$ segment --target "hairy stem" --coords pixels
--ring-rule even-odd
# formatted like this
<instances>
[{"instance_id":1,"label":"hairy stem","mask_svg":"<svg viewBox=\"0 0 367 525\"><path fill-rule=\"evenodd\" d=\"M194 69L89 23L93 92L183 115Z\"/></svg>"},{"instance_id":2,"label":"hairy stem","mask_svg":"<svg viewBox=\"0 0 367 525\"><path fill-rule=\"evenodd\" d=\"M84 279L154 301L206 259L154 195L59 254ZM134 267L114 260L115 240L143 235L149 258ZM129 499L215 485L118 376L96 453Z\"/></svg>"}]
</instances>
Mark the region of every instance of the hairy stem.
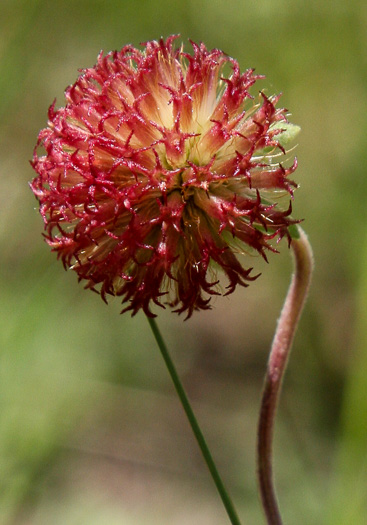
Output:
<instances>
[{"instance_id":1,"label":"hairy stem","mask_svg":"<svg viewBox=\"0 0 367 525\"><path fill-rule=\"evenodd\" d=\"M214 482L219 493L232 525L241 525L233 504L224 486L213 459L197 421L192 409L189 401L170 356L164 341L156 323L154 318L147 317L155 338L172 380L195 437L205 461L208 467Z\"/></svg>"},{"instance_id":2,"label":"hairy stem","mask_svg":"<svg viewBox=\"0 0 367 525\"><path fill-rule=\"evenodd\" d=\"M272 445L276 412L283 378L295 332L299 321L309 288L313 267L313 259L312 250L305 233L298 226L298 236L292 239L291 246L293 250L295 267L291 282L278 323L271 349L267 368L261 405L258 429L257 463L258 473L258 480L261 498L268 525L283 525L278 505L274 487L272 469Z\"/></svg>"}]
</instances>

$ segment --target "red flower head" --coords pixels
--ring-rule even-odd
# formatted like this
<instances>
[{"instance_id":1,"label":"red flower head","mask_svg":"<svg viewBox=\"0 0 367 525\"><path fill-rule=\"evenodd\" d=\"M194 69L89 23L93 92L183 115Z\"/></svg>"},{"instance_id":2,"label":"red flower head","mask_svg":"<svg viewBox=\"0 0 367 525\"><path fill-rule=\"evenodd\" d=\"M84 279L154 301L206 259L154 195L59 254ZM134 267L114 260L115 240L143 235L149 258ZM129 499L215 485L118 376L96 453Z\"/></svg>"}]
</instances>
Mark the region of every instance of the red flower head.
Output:
<instances>
[{"instance_id":1,"label":"red flower head","mask_svg":"<svg viewBox=\"0 0 367 525\"><path fill-rule=\"evenodd\" d=\"M274 201L297 185L287 178L296 168L296 161L286 169L278 160L285 156L284 139L293 133L285 117L286 109L275 109L279 96L267 98L262 92L255 103L248 90L260 78L250 69L241 74L238 62L218 50L208 51L204 45L192 43L193 56L173 46L175 36L165 40L146 42L142 51L130 46L104 56L100 54L96 66L82 71L75 84L66 89L66 106L56 111L54 103L50 108L48 127L40 132L32 164L38 175L30 185L39 202L48 244L62 259L65 266L73 268L81 279L86 279L88 288L94 289L99 283L101 296L120 295L134 315L140 308L151 317L151 301L162 306L161 301L190 316L194 310L208 309L211 295L218 294L213 266L221 267L228 279L226 294L256 278L239 261L250 248L266 258L266 250L276 251L269 241L289 235L288 228L294 221L290 218L291 208L280 210ZM41 156L37 152L42 145L46 153Z\"/></svg>"}]
</instances>

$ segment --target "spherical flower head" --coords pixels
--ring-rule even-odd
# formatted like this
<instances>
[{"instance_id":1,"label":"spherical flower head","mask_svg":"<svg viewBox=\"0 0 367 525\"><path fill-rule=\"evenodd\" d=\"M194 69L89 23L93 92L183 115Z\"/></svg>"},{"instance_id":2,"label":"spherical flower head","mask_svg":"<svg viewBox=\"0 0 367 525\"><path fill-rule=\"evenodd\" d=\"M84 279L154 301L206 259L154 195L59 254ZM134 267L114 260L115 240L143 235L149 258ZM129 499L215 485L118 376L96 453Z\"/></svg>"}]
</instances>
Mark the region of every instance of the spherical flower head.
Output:
<instances>
[{"instance_id":1,"label":"spherical flower head","mask_svg":"<svg viewBox=\"0 0 367 525\"><path fill-rule=\"evenodd\" d=\"M287 122L285 109L276 109L279 96L268 97L262 92L255 101L248 91L260 77L250 69L241 74L238 62L216 49L210 51L202 44L192 43L193 53L188 53L174 45L175 36L165 40L146 42L142 50L129 46L105 56L101 53L95 66L82 71L77 81L65 90L66 106L56 110L55 103L50 107L48 126L40 132L32 163L37 175L30 185L39 202L48 244L61 258L65 266L76 271L80 280L87 280L86 287L100 292L105 301L108 294L121 296L133 315L141 309L150 317L152 303L169 305L190 317L194 310L209 309L211 295L233 292L237 285L245 286L256 277L242 264L248 252L257 252L266 258L266 250L276 251L271 240L289 236L291 205L280 206L279 198L297 186L287 177L296 169L296 162L285 168L281 162L288 162L284 144L297 128ZM216 272L220 267L228 278L223 288L219 288Z\"/></svg>"}]
</instances>

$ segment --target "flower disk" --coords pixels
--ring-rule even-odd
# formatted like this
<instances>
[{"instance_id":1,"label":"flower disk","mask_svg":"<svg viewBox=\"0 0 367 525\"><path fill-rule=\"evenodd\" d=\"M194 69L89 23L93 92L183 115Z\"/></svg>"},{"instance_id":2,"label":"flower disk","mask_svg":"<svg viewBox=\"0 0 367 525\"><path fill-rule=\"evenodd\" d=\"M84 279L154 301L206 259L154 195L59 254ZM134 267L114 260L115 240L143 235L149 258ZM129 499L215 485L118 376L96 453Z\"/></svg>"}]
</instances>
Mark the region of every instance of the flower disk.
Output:
<instances>
[{"instance_id":1,"label":"flower disk","mask_svg":"<svg viewBox=\"0 0 367 525\"><path fill-rule=\"evenodd\" d=\"M32 163L37 175L30 185L39 202L48 244L62 259L65 267L72 267L91 290L98 286L104 300L108 294L121 296L134 315L140 308L151 317L151 302L162 305L161 301L190 316L194 310L208 309L211 295L218 294L215 267L222 268L228 279L226 294L256 278L239 262L243 254L253 250L266 258L266 250L277 251L269 242L275 238L290 237L288 227L295 222L290 217L291 207L279 209L276 200L297 185L287 177L296 169L296 161L286 169L277 160L286 155L282 140L289 132L285 109L275 109L279 96L267 98L262 92L255 103L248 89L260 78L250 69L241 74L237 61L216 50L208 51L204 45L192 43L193 55L173 46L175 37L165 40L146 42L142 51L128 45L120 51L99 56L95 67L83 70L76 83L65 90L66 106L55 111L55 103L50 107L48 127L40 132ZM37 153L42 148L45 155Z\"/></svg>"}]
</instances>

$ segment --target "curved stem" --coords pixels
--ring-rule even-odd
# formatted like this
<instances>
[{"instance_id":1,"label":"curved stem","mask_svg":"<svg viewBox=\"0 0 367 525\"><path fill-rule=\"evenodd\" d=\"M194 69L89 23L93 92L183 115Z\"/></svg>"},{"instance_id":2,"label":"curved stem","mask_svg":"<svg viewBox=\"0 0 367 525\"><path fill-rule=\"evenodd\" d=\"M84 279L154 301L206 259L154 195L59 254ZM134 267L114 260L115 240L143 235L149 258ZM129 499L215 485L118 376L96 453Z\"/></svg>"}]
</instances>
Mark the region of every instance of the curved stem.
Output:
<instances>
[{"instance_id":1,"label":"curved stem","mask_svg":"<svg viewBox=\"0 0 367 525\"><path fill-rule=\"evenodd\" d=\"M182 384L179 378L166 346L154 318L148 317L148 321L160 350L180 400L198 444L219 493L232 525L241 525L233 504L223 484L205 440L192 409Z\"/></svg>"},{"instance_id":2,"label":"curved stem","mask_svg":"<svg viewBox=\"0 0 367 525\"><path fill-rule=\"evenodd\" d=\"M313 267L313 259L312 250L305 233L298 226L298 236L292 239L291 246L294 255L295 269L292 279L277 326L269 358L261 405L258 429L257 463L258 473L258 480L262 502L268 525L283 525L279 510L275 493L272 471L272 444L276 411L283 378L294 336L307 295L311 279Z\"/></svg>"}]
</instances>

